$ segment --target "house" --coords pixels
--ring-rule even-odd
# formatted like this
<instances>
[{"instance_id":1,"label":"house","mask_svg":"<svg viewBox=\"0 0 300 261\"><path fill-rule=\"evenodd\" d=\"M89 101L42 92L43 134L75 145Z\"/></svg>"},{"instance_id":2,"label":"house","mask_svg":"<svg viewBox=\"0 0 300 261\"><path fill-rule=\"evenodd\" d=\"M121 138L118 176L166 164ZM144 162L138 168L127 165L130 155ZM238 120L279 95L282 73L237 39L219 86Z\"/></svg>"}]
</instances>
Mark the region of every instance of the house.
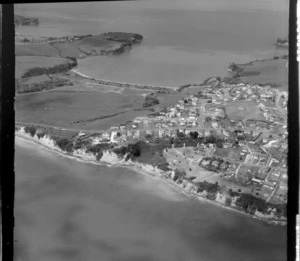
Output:
<instances>
[{"instance_id":1,"label":"house","mask_svg":"<svg viewBox=\"0 0 300 261\"><path fill-rule=\"evenodd\" d=\"M211 160L207 160L203 159L201 163L201 165L205 166L209 165L210 161Z\"/></svg>"},{"instance_id":2,"label":"house","mask_svg":"<svg viewBox=\"0 0 300 261\"><path fill-rule=\"evenodd\" d=\"M106 132L105 131L102 135L102 139L106 140L110 140L110 134Z\"/></svg>"},{"instance_id":3,"label":"house","mask_svg":"<svg viewBox=\"0 0 300 261\"><path fill-rule=\"evenodd\" d=\"M137 139L141 138L140 137L140 131L138 130L135 132L133 137Z\"/></svg>"},{"instance_id":4,"label":"house","mask_svg":"<svg viewBox=\"0 0 300 261\"><path fill-rule=\"evenodd\" d=\"M82 132L79 132L78 136L81 137L85 136L86 134Z\"/></svg>"},{"instance_id":5,"label":"house","mask_svg":"<svg viewBox=\"0 0 300 261\"><path fill-rule=\"evenodd\" d=\"M110 142L115 142L115 138L117 134L117 132L116 131L112 131L111 134L110 138Z\"/></svg>"}]
</instances>

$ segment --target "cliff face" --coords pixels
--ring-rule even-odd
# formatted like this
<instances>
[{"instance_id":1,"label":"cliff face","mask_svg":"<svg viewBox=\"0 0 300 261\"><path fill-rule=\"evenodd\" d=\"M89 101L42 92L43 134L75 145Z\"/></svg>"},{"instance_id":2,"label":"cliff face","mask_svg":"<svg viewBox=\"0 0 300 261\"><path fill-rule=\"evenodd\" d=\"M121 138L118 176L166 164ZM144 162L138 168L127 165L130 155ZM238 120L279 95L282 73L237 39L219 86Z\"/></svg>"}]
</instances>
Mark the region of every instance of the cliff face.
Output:
<instances>
[{"instance_id":1,"label":"cliff face","mask_svg":"<svg viewBox=\"0 0 300 261\"><path fill-rule=\"evenodd\" d=\"M124 160L119 158L114 152L110 151L104 151L102 156L100 162L114 164L124 162Z\"/></svg>"}]
</instances>

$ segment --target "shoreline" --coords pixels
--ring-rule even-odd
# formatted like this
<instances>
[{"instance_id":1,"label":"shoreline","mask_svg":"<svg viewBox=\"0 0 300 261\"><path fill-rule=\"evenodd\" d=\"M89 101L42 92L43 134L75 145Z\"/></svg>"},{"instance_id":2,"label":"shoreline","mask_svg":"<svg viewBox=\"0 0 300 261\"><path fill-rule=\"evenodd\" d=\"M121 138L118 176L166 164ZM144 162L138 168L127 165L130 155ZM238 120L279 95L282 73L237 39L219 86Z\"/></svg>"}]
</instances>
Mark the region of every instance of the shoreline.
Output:
<instances>
[{"instance_id":1,"label":"shoreline","mask_svg":"<svg viewBox=\"0 0 300 261\"><path fill-rule=\"evenodd\" d=\"M76 69L71 69L69 72L74 74L80 77L94 81L95 81L100 84L105 85L111 86L112 85L116 87L138 88L143 89L161 90L176 91L180 87L172 86L165 86L155 85L143 84L124 82L120 82L112 80L108 80L95 78L84 74L79 71L78 68Z\"/></svg>"},{"instance_id":2,"label":"shoreline","mask_svg":"<svg viewBox=\"0 0 300 261\"><path fill-rule=\"evenodd\" d=\"M215 205L235 212L241 214L248 216L267 223L267 224L279 226L286 226L288 222L279 220L269 220L265 218L259 216L246 213L234 207L227 206L216 200L210 200L204 197L199 194L193 192L186 189L182 185L178 184L155 171L154 166L152 171L144 169L148 167L140 163L134 163L130 161L121 160L119 159L115 162L111 162L103 160L99 162L100 161L93 160L76 155L71 155L67 153L63 152L59 149L54 147L53 148L30 136L16 131L15 135L16 137L26 141L43 147L52 152L64 157L84 163L110 167L120 167L129 169L135 172L140 174L149 176L165 183L169 185L173 188L191 198L192 197L203 202L211 203Z\"/></svg>"}]
</instances>

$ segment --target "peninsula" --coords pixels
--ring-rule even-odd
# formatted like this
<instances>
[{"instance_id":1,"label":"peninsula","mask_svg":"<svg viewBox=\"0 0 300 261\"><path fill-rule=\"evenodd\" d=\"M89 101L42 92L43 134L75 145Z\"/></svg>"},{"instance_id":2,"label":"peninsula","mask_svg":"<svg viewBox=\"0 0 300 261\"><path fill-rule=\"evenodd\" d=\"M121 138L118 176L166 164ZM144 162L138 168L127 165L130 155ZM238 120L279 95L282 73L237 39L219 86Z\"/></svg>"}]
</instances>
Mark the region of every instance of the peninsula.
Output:
<instances>
[{"instance_id":1,"label":"peninsula","mask_svg":"<svg viewBox=\"0 0 300 261\"><path fill-rule=\"evenodd\" d=\"M88 77L76 70L79 60L88 56L103 55L120 55L143 41L143 35L133 33L110 32L98 35L80 35L61 37L36 37L28 35L16 35L16 91L19 97L41 93L55 95L59 93L61 99L65 99L71 93L81 94L76 99L83 99L83 93L95 94L99 92L103 95L112 92L122 95L127 91L140 94L133 103L137 106L131 109L124 105L122 110L116 111L102 107L106 115L91 116L92 111L79 111L81 120L70 120L71 115L76 106L71 107L68 117L64 118L64 109L43 107L44 118L27 121L19 115L16 125L16 135L36 142L63 155L99 164L107 164L130 167L156 177L178 188L186 193L275 224L286 224L287 183L287 103L288 95L284 84L267 81L267 77L256 77L268 74L261 70L262 65L268 67L268 61L255 61L246 65L230 64L229 69L232 74L227 78L212 77L200 84L187 84L181 87L144 85L131 83L123 83ZM88 122L92 123L118 117L109 128L105 129L81 127ZM287 56L271 59L278 67L287 62ZM31 105L32 115L39 115L38 105ZM250 66L257 66L258 70L251 73ZM123 116L130 111L130 117ZM46 103L38 99L38 104ZM140 113L137 117L132 111ZM64 125L57 124L62 121Z\"/></svg>"}]
</instances>

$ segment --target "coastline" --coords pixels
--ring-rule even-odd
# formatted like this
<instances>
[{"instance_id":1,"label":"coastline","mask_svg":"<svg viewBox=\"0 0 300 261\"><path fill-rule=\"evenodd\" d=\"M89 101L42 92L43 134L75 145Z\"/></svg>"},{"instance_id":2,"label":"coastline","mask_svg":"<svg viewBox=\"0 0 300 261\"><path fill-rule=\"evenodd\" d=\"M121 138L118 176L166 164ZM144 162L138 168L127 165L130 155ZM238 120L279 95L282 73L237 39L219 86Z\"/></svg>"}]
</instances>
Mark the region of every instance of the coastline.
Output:
<instances>
[{"instance_id":1,"label":"coastline","mask_svg":"<svg viewBox=\"0 0 300 261\"><path fill-rule=\"evenodd\" d=\"M205 198L205 195L193 192L193 188L188 189L187 184L179 184L170 179L170 173L163 172L152 166L130 161L125 161L124 159L120 159L117 155L111 152L107 151L103 157L98 162L95 155L86 153L81 150L74 152L71 154L64 152L57 147L54 142L49 136L45 136L45 138L41 138L45 141L44 142L35 135L35 137L32 137L21 129L21 130L15 132L15 136L21 139L38 145L43 147L52 152L54 152L61 156L74 160L81 162L86 163L103 166L116 167L124 167L129 169L137 173L149 176L165 183L171 186L177 190L177 191L182 193L189 197L193 197L203 202L207 202L226 209L234 211L237 213L243 214L256 219L267 223L272 225L276 225L285 226L288 222L281 220L273 220L263 216L263 214L260 215L256 214L252 215L244 212L240 210L233 206L228 206L224 204L221 200L217 200L218 196L215 200L212 200ZM218 195L222 198L222 193Z\"/></svg>"},{"instance_id":2,"label":"coastline","mask_svg":"<svg viewBox=\"0 0 300 261\"><path fill-rule=\"evenodd\" d=\"M175 91L180 87L172 86L161 86L142 84L132 83L124 82L120 82L112 80L108 80L95 78L84 74L82 73L77 69L71 69L70 72L80 77L91 80L103 85L111 85L119 87L136 88L145 89L160 90Z\"/></svg>"}]
</instances>

